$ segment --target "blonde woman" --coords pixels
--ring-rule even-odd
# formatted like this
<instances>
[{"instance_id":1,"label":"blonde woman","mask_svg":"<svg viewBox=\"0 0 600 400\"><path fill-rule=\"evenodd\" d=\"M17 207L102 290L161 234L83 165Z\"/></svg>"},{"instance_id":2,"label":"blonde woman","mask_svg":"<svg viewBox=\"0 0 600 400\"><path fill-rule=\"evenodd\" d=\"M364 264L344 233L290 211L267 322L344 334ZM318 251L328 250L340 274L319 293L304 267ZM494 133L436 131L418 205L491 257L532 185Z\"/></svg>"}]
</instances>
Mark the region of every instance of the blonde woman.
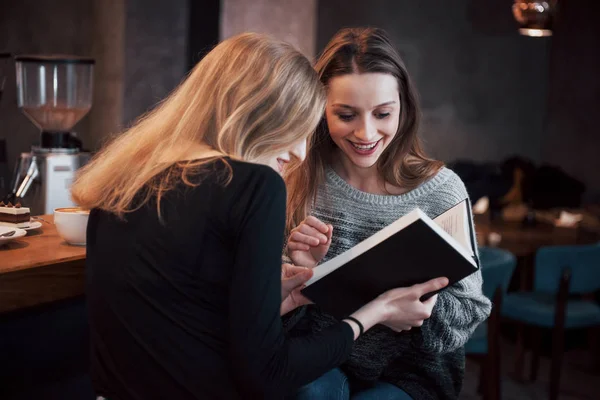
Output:
<instances>
[{"instance_id":1,"label":"blonde woman","mask_svg":"<svg viewBox=\"0 0 600 400\"><path fill-rule=\"evenodd\" d=\"M281 265L285 219L286 189L279 173L287 163L296 163L305 157L307 139L322 115L325 101L322 85L307 59L289 45L261 35L244 34L222 42L197 65L187 79L162 104L109 145L83 170L72 190L75 201L90 210L87 245L87 290L92 346L92 378L97 394L112 399L270 398L283 396L346 360L359 333L380 322L399 325L418 324L428 316L432 305L418 303L414 298L447 284L445 278L407 289L392 290L335 325L319 333L289 339L284 335L280 315L306 302L297 290L311 275L310 270ZM363 321L361 327L350 319Z\"/></svg>"}]
</instances>

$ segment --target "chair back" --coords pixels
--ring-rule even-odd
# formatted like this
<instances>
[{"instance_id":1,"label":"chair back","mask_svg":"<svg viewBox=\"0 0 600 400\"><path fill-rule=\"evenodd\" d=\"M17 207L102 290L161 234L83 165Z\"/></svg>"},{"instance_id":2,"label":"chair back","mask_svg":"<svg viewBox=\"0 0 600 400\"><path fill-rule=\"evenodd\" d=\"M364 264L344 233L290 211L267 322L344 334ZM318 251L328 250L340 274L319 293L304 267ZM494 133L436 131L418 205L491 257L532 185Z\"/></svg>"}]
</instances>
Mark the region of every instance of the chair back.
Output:
<instances>
[{"instance_id":1,"label":"chair back","mask_svg":"<svg viewBox=\"0 0 600 400\"><path fill-rule=\"evenodd\" d=\"M512 275L516 266L516 257L511 253L502 249L487 247L480 247L479 252L480 266L483 279L483 285L482 290L485 296L492 300L497 287L504 293L507 291Z\"/></svg>"},{"instance_id":2,"label":"chair back","mask_svg":"<svg viewBox=\"0 0 600 400\"><path fill-rule=\"evenodd\" d=\"M561 278L565 270L569 270L570 276L569 293L578 294L590 293L600 289L600 246L594 244L592 245L552 246L540 248L536 254L535 265L535 271L534 290L539 292L558 293Z\"/></svg>"}]
</instances>

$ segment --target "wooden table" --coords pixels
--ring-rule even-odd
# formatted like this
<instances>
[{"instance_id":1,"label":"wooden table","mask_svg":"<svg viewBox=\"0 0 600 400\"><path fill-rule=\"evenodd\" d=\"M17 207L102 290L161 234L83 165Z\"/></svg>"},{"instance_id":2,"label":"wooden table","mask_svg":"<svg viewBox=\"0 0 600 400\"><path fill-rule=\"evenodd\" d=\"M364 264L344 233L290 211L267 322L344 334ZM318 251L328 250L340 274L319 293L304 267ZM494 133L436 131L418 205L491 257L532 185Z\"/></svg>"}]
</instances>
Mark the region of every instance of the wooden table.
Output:
<instances>
[{"instance_id":1,"label":"wooden table","mask_svg":"<svg viewBox=\"0 0 600 400\"><path fill-rule=\"evenodd\" d=\"M69 245L60 238L53 223L53 216L44 214L41 229L29 231L27 236L12 241L5 245L0 246L0 313L22 309L28 307L79 296L84 293L84 271L86 252L85 247Z\"/></svg>"},{"instance_id":2,"label":"wooden table","mask_svg":"<svg viewBox=\"0 0 600 400\"><path fill-rule=\"evenodd\" d=\"M600 236L596 233L584 231L580 229L561 228L541 223L531 226L525 226L521 223L498 221L494 221L487 224L478 224L477 229L480 234L485 237L492 232L500 234L501 240L497 246L510 251L517 257L534 255L539 248L544 246L586 244L600 240Z\"/></svg>"},{"instance_id":3,"label":"wooden table","mask_svg":"<svg viewBox=\"0 0 600 400\"><path fill-rule=\"evenodd\" d=\"M539 222L534 225L525 225L521 223L498 220L490 221L476 218L476 229L480 245L491 245L486 241L491 232L501 235L501 241L495 246L509 251L517 257L519 262L517 273L519 282L518 286L523 290L529 290L533 287L535 254L539 248L546 246L556 246L590 244L600 241L600 233L578 229L555 227L545 223Z\"/></svg>"}]
</instances>

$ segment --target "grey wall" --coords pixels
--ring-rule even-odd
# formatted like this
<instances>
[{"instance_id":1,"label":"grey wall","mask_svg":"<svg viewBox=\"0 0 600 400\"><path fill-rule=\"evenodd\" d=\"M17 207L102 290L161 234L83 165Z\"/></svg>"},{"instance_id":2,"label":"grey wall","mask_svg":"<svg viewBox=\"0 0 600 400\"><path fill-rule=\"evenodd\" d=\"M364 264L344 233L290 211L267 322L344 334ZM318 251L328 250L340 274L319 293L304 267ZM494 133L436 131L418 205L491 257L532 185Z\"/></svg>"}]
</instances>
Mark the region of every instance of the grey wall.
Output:
<instances>
[{"instance_id":1,"label":"grey wall","mask_svg":"<svg viewBox=\"0 0 600 400\"><path fill-rule=\"evenodd\" d=\"M152 107L175 87L184 76L188 66L187 60L188 0L85 0L54 0L50 1L28 0L3 0L0 15L0 52L9 51L14 53L71 54L94 57L96 61L94 88L94 102L91 112L74 129L88 149L95 150L111 135L118 132L140 115ZM14 67L11 71L0 107L0 138L6 138L8 146L8 163L12 166L20 152L29 151L32 143L38 139L39 132L16 107Z\"/></svg>"},{"instance_id":2,"label":"grey wall","mask_svg":"<svg viewBox=\"0 0 600 400\"><path fill-rule=\"evenodd\" d=\"M46 53L75 54L83 56L92 56L92 2L76 0L56 0L50 1L28 0L4 0L0 9L0 51L8 51L14 53ZM11 66L11 74L7 80L7 86L0 105L0 137L7 140L8 163L12 166L19 153L29 151L31 144L39 138L39 131L16 107L14 68ZM85 139L89 129L89 117L85 117L74 129Z\"/></svg>"},{"instance_id":3,"label":"grey wall","mask_svg":"<svg viewBox=\"0 0 600 400\"><path fill-rule=\"evenodd\" d=\"M552 42L548 116L542 149L542 161L549 163L559 165L569 173L581 179L588 187L587 199L600 204L600 130L598 120L600 109L600 26L597 22L597 18L600 13L600 2L596 0L562 1L558 23Z\"/></svg>"},{"instance_id":4,"label":"grey wall","mask_svg":"<svg viewBox=\"0 0 600 400\"><path fill-rule=\"evenodd\" d=\"M553 38L529 38L518 35L516 25L511 14L511 2L504 0L464 0L419 2L408 0L320 0L318 12L318 52L322 49L333 34L341 27L373 25L386 29L402 54L420 93L423 112L422 135L431 154L445 161L466 158L483 161L498 161L513 155L526 156L539 164L553 164L587 185L585 200L600 202L600 130L597 119L600 102L600 28L596 21L600 11L598 0L560 1Z\"/></svg>"},{"instance_id":5,"label":"grey wall","mask_svg":"<svg viewBox=\"0 0 600 400\"><path fill-rule=\"evenodd\" d=\"M89 117L89 132L84 143L89 149L98 149L110 134L120 131L123 125L124 79L126 55L124 50L126 17L125 12L125 4L123 0L93 0L94 6L92 12L93 23L92 44L92 55L96 60L94 72L94 83L95 81L93 104Z\"/></svg>"},{"instance_id":6,"label":"grey wall","mask_svg":"<svg viewBox=\"0 0 600 400\"><path fill-rule=\"evenodd\" d=\"M188 0L128 0L126 7L126 19L125 48L126 60L125 65L124 122L127 124L149 109L166 96L182 79L188 67L187 58Z\"/></svg>"},{"instance_id":7,"label":"grey wall","mask_svg":"<svg viewBox=\"0 0 600 400\"><path fill-rule=\"evenodd\" d=\"M593 18L600 14L600 1L561 2L561 23L552 39L537 39L518 36L508 0L464 0L419 2L408 0L359 0L281 1L221 0L221 38L248 29L265 31L293 42L308 55L319 52L340 27L372 25L387 29L403 56L420 92L424 115L421 133L431 154L445 161L461 158L494 161L516 154L559 165L588 185L591 196L600 198L600 158L596 154L600 147L600 136L595 118L600 108L599 26ZM189 50L197 52L204 49L189 49L190 14L189 0L52 0L3 0L0 15L0 50L18 53L68 53L95 57L97 61L94 103L91 113L74 128L88 147L95 150L108 135L118 131L156 104L180 82L190 64ZM38 138L38 130L16 109L14 79L9 79L0 108L0 138L7 138L9 165Z\"/></svg>"},{"instance_id":8,"label":"grey wall","mask_svg":"<svg viewBox=\"0 0 600 400\"><path fill-rule=\"evenodd\" d=\"M500 160L508 155L519 154L539 161L546 102L549 43L547 39L534 39L522 37L517 34L510 8L512 2L504 0L455 0L451 1L373 0L367 2L358 0L323 0L319 2L318 27L318 48L320 52L333 34L341 27L373 25L386 30L400 51L420 93L423 112L422 135L429 153L445 161L463 158L478 160Z\"/></svg>"},{"instance_id":9,"label":"grey wall","mask_svg":"<svg viewBox=\"0 0 600 400\"><path fill-rule=\"evenodd\" d=\"M317 6L317 0L221 0L222 11L221 15L220 38L224 39L239 33L249 31L268 33L279 39L290 42L310 58L314 57L316 40Z\"/></svg>"}]
</instances>

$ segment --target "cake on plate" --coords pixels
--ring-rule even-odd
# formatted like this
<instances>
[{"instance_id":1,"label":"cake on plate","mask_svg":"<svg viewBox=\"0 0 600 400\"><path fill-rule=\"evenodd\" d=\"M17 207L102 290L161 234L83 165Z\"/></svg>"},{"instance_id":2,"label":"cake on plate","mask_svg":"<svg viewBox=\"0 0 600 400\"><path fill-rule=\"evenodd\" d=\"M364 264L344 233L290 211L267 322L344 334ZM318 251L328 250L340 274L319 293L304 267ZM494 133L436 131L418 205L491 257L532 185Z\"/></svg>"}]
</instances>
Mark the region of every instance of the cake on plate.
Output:
<instances>
[{"instance_id":1,"label":"cake on plate","mask_svg":"<svg viewBox=\"0 0 600 400\"><path fill-rule=\"evenodd\" d=\"M2 202L0 202L0 226L6 226L16 228L28 228L30 224L30 209L26 207L22 207L20 202L13 206L10 202L6 205Z\"/></svg>"}]
</instances>

